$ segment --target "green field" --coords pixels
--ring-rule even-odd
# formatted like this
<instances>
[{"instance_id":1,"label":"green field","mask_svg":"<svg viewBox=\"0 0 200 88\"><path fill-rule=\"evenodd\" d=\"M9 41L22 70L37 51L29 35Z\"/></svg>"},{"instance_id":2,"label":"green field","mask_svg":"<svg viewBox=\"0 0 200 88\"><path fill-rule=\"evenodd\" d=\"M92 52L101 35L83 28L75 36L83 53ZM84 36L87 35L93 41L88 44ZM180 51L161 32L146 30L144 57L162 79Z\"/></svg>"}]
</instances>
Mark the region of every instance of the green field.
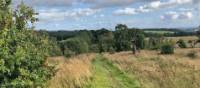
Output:
<instances>
[{"instance_id":1,"label":"green field","mask_svg":"<svg viewBox=\"0 0 200 88\"><path fill-rule=\"evenodd\" d=\"M149 30L151 31L143 31L146 33L152 33L163 34L168 33L173 34L175 32L169 31L155 31Z\"/></svg>"}]
</instances>

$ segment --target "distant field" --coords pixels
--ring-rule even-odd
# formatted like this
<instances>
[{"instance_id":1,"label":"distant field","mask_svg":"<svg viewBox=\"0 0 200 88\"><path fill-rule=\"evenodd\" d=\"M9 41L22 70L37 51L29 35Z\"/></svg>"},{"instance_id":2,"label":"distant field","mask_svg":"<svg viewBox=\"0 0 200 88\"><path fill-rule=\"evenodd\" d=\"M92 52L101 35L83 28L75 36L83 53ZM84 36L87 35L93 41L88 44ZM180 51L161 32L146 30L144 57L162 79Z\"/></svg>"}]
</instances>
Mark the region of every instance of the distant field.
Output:
<instances>
[{"instance_id":1,"label":"distant field","mask_svg":"<svg viewBox=\"0 0 200 88\"><path fill-rule=\"evenodd\" d=\"M186 41L193 40L197 40L199 38L196 36L184 36L182 37L167 37L167 39L171 39L175 41L179 41L177 40L182 39Z\"/></svg>"},{"instance_id":2,"label":"distant field","mask_svg":"<svg viewBox=\"0 0 200 88\"><path fill-rule=\"evenodd\" d=\"M146 30L143 32L148 33L152 33L163 34L168 33L173 34L175 32L171 31L152 31L154 30L146 31Z\"/></svg>"},{"instance_id":3,"label":"distant field","mask_svg":"<svg viewBox=\"0 0 200 88\"><path fill-rule=\"evenodd\" d=\"M67 59L63 57L59 57L49 58L48 63L54 64L58 64L57 68L58 72L53 79L49 81L49 88L200 88L200 58L200 48L192 49L176 49L174 55L160 55L158 51L142 50L140 54L134 55L130 52L123 52L112 54L107 53L101 54L87 54L81 55ZM196 57L194 58L187 56L192 52L196 52Z\"/></svg>"}]
</instances>

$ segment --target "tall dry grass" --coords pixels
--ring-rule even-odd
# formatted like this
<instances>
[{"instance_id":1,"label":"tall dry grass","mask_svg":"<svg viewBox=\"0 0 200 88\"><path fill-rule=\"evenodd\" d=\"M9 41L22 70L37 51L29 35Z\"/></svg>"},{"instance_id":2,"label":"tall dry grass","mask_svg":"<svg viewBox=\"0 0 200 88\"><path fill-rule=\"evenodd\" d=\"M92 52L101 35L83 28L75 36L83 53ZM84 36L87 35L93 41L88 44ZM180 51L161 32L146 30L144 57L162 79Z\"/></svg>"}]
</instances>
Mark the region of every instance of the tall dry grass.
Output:
<instances>
[{"instance_id":1,"label":"tall dry grass","mask_svg":"<svg viewBox=\"0 0 200 88\"><path fill-rule=\"evenodd\" d=\"M67 59L64 57L57 57L49 58L48 61L49 64L57 64L56 67L57 71L58 70L56 74L48 83L48 88L81 88L90 78L92 74L91 69L91 61L94 57L96 55L92 54L85 54L77 56Z\"/></svg>"},{"instance_id":2,"label":"tall dry grass","mask_svg":"<svg viewBox=\"0 0 200 88\"><path fill-rule=\"evenodd\" d=\"M141 53L136 55L132 55L131 52L124 52L113 54L104 54L105 58L106 57L122 70L136 76L136 78L140 81L142 88L200 88L200 64L199 66L200 60L200 49L177 49L175 54L173 55L160 55L158 51L150 51L144 50L146 51L141 51ZM197 59L192 59L186 55L192 51L196 51L198 56L197 55Z\"/></svg>"}]
</instances>

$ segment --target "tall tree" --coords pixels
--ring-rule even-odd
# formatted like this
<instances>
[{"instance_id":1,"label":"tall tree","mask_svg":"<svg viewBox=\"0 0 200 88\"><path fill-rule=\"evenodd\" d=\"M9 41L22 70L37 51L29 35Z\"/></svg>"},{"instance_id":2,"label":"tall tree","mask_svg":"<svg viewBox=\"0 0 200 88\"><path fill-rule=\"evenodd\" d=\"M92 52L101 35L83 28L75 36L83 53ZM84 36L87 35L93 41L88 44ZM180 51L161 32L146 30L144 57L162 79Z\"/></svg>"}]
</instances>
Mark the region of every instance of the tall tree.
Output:
<instances>
[{"instance_id":1,"label":"tall tree","mask_svg":"<svg viewBox=\"0 0 200 88\"><path fill-rule=\"evenodd\" d=\"M115 38L115 46L117 51L124 51L132 49L131 48L131 39L128 37L129 35L128 27L127 26L122 24L118 24L115 28L114 36Z\"/></svg>"}]
</instances>

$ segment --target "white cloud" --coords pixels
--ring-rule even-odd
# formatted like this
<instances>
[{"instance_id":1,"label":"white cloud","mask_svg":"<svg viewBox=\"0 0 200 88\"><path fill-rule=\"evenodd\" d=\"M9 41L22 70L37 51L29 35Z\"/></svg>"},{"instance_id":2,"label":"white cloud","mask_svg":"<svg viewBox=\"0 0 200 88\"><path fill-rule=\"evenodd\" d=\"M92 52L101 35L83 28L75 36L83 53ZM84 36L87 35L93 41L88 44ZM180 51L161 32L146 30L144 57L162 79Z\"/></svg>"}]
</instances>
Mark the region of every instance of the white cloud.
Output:
<instances>
[{"instance_id":1,"label":"white cloud","mask_svg":"<svg viewBox=\"0 0 200 88\"><path fill-rule=\"evenodd\" d=\"M163 20L185 20L193 18L193 16L192 12L175 12L171 11L173 12L168 12L161 16L160 18Z\"/></svg>"},{"instance_id":2,"label":"white cloud","mask_svg":"<svg viewBox=\"0 0 200 88\"><path fill-rule=\"evenodd\" d=\"M114 14L115 15L132 15L137 14L136 10L133 8L126 8L124 9L120 9L115 11Z\"/></svg>"},{"instance_id":3,"label":"white cloud","mask_svg":"<svg viewBox=\"0 0 200 88\"><path fill-rule=\"evenodd\" d=\"M133 4L139 2L144 2L159 1L157 0L22 0L26 3L30 6L34 6L49 7L66 6L64 7L69 6L70 6L78 4L88 4L93 7L100 8L110 7L117 6L125 6ZM14 5L15 4L19 4L19 3L21 0L13 0Z\"/></svg>"},{"instance_id":4,"label":"white cloud","mask_svg":"<svg viewBox=\"0 0 200 88\"><path fill-rule=\"evenodd\" d=\"M112 7L117 6L125 6L133 4L139 2L146 2L157 1L159 0L80 0L80 2L84 3L88 3L92 5L97 8L99 8Z\"/></svg>"},{"instance_id":5,"label":"white cloud","mask_svg":"<svg viewBox=\"0 0 200 88\"><path fill-rule=\"evenodd\" d=\"M196 9L192 8L180 8L177 10L182 11L194 11Z\"/></svg>"},{"instance_id":6,"label":"white cloud","mask_svg":"<svg viewBox=\"0 0 200 88\"><path fill-rule=\"evenodd\" d=\"M151 10L147 9L143 9L145 8L141 6L140 7L136 9L137 8L129 8L119 9L113 12L114 15L134 15L140 13L148 12Z\"/></svg>"},{"instance_id":7,"label":"white cloud","mask_svg":"<svg viewBox=\"0 0 200 88\"><path fill-rule=\"evenodd\" d=\"M101 10L97 9L85 8L83 8L85 9L79 8L77 9L75 9L71 11L67 11L65 14L65 16L70 17L76 17L85 16L89 16L94 14L99 11Z\"/></svg>"},{"instance_id":8,"label":"white cloud","mask_svg":"<svg viewBox=\"0 0 200 88\"><path fill-rule=\"evenodd\" d=\"M76 9L64 11L58 10L59 9L44 10L39 10L39 13L38 18L42 21L51 21L49 20L54 21L61 21L66 19L67 18L76 18L74 19L84 16L89 16L94 14L100 11L99 9L83 8L80 8Z\"/></svg>"},{"instance_id":9,"label":"white cloud","mask_svg":"<svg viewBox=\"0 0 200 88\"><path fill-rule=\"evenodd\" d=\"M23 1L30 6L41 6L48 7L63 6L69 6L76 2L77 2L77 0L13 0L14 5L15 4L18 4L22 1Z\"/></svg>"},{"instance_id":10,"label":"white cloud","mask_svg":"<svg viewBox=\"0 0 200 88\"><path fill-rule=\"evenodd\" d=\"M143 13L153 11L164 8L169 8L175 6L186 4L193 4L195 3L193 2L197 0L171 0L166 1L156 0L150 0L153 1L149 3L142 6L139 6L139 8L131 8L119 9L115 11L114 12L115 15L133 15L139 13ZM182 10L187 10L185 9L179 9Z\"/></svg>"},{"instance_id":11,"label":"white cloud","mask_svg":"<svg viewBox=\"0 0 200 88\"><path fill-rule=\"evenodd\" d=\"M171 7L184 4L188 4L193 2L193 0L170 0L163 2L159 1L155 1L150 3L146 5L144 5L144 8L151 9L158 9Z\"/></svg>"}]
</instances>

